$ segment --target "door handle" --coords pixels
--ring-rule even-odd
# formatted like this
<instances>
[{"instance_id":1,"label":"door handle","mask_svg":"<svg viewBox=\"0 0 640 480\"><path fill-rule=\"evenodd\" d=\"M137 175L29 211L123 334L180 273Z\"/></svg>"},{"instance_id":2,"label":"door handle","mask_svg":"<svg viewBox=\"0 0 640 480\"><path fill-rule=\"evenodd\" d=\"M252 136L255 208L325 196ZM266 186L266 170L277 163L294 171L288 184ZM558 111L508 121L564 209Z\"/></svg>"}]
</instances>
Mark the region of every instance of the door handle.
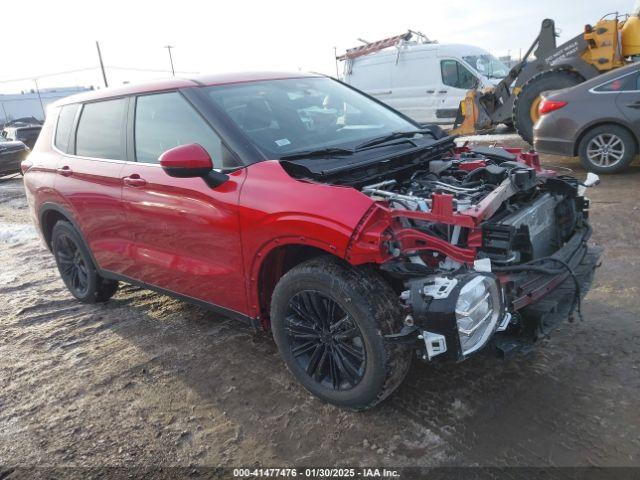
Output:
<instances>
[{"instance_id":1,"label":"door handle","mask_svg":"<svg viewBox=\"0 0 640 480\"><path fill-rule=\"evenodd\" d=\"M636 102L632 103L625 105L630 108L640 109L640 102Z\"/></svg>"},{"instance_id":2,"label":"door handle","mask_svg":"<svg viewBox=\"0 0 640 480\"><path fill-rule=\"evenodd\" d=\"M426 90L426 93L429 94L434 94L435 92L435 90L431 89L430 90Z\"/></svg>"},{"instance_id":3,"label":"door handle","mask_svg":"<svg viewBox=\"0 0 640 480\"><path fill-rule=\"evenodd\" d=\"M71 176L73 173L69 166L64 166L56 169L56 172L61 175L64 176Z\"/></svg>"},{"instance_id":4,"label":"door handle","mask_svg":"<svg viewBox=\"0 0 640 480\"><path fill-rule=\"evenodd\" d=\"M131 175L123 178L124 183L129 186L135 187L139 187L144 186L147 182L146 180L142 178L137 174L133 174Z\"/></svg>"},{"instance_id":5,"label":"door handle","mask_svg":"<svg viewBox=\"0 0 640 480\"><path fill-rule=\"evenodd\" d=\"M442 94L447 93L447 90L439 90L438 93Z\"/></svg>"}]
</instances>

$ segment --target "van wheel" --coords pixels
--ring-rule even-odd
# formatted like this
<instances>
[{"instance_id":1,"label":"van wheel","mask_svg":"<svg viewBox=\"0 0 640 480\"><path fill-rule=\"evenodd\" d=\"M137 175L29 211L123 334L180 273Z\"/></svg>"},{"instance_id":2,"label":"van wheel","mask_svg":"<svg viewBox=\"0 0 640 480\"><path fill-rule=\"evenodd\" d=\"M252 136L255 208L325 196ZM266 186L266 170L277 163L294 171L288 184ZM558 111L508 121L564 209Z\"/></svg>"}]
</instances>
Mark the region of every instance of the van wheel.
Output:
<instances>
[{"instance_id":1,"label":"van wheel","mask_svg":"<svg viewBox=\"0 0 640 480\"><path fill-rule=\"evenodd\" d=\"M118 282L105 279L98 274L96 267L92 260L88 250L79 234L69 222L59 220L53 227L51 245L60 274L66 286L75 298L85 303L105 302L114 295L118 287Z\"/></svg>"},{"instance_id":2,"label":"van wheel","mask_svg":"<svg viewBox=\"0 0 640 480\"><path fill-rule=\"evenodd\" d=\"M385 341L384 335L400 332L402 324L398 297L375 271L354 269L330 257L319 257L296 266L282 277L274 290L271 306L271 324L275 341L288 368L302 385L314 395L329 403L357 410L362 410L372 407L390 395L400 384L408 372L412 356L410 348Z\"/></svg>"}]
</instances>

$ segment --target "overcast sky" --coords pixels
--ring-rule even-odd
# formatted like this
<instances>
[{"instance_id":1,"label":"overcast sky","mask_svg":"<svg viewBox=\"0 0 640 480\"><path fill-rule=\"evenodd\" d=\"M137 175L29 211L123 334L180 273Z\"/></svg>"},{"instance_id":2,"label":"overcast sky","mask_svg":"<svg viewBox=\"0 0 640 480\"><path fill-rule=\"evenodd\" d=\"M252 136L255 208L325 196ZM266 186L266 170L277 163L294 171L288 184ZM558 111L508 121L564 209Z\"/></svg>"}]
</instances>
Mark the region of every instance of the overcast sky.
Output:
<instances>
[{"instance_id":1,"label":"overcast sky","mask_svg":"<svg viewBox=\"0 0 640 480\"><path fill-rule=\"evenodd\" d=\"M31 0L28 9L13 13L3 12L2 33L2 56L0 60L0 94L33 87L33 81L9 82L5 80L37 76L41 88L71 85L101 85L95 41L99 39L110 84L166 76L170 67L165 45L172 44L176 71L207 73L250 70L301 70L335 74L333 48L337 47L339 53L358 44L357 37L370 41L405 32L409 28L420 31L442 43L464 43L483 47L497 56L509 54L517 58L520 48L524 52L534 39L544 18L553 18L561 32L560 41L565 41L582 31L585 23L593 23L609 12L631 13L635 5L634 0L442 0L438 1L322 0L259 0L175 1L107 0L102 2L82 0ZM44 77L45 74L85 68L93 68L87 72ZM122 68L157 70L141 72Z\"/></svg>"}]
</instances>

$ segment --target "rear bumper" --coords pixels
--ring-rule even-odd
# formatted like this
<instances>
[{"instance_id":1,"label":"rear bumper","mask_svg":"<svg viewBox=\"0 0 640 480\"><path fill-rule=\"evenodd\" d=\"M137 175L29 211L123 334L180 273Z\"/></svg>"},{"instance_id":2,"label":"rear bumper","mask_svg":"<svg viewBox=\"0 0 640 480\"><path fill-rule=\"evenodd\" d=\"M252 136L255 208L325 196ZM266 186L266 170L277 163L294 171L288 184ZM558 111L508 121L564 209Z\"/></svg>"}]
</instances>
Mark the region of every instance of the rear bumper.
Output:
<instances>
[{"instance_id":1,"label":"rear bumper","mask_svg":"<svg viewBox=\"0 0 640 480\"><path fill-rule=\"evenodd\" d=\"M26 152L22 151L17 152L13 151L11 152L0 152L0 176L2 176L20 172L21 168L20 167L22 161L26 155Z\"/></svg>"},{"instance_id":2,"label":"rear bumper","mask_svg":"<svg viewBox=\"0 0 640 480\"><path fill-rule=\"evenodd\" d=\"M534 136L534 149L541 153L553 154L565 156L574 156L574 142L569 140L555 138L543 137L541 138Z\"/></svg>"}]
</instances>

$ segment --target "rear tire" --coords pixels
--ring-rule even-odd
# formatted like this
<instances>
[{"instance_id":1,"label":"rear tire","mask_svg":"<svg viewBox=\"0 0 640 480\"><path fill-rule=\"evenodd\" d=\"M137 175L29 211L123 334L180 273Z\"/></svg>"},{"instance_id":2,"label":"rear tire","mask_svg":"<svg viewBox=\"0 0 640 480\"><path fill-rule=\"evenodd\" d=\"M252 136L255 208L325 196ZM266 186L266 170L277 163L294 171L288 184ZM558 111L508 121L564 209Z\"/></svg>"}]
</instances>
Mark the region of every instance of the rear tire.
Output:
<instances>
[{"instance_id":1,"label":"rear tire","mask_svg":"<svg viewBox=\"0 0 640 480\"><path fill-rule=\"evenodd\" d=\"M571 87L583 82L584 80L581 76L574 72L566 70L556 70L541 73L533 77L524 84L520 92L515 99L513 109L513 118L514 126L519 135L529 144L533 144L533 126L537 117L537 110L534 114L535 119L532 116L532 108L539 102L539 98L542 92L550 90L556 90Z\"/></svg>"},{"instance_id":2,"label":"rear tire","mask_svg":"<svg viewBox=\"0 0 640 480\"><path fill-rule=\"evenodd\" d=\"M118 288L118 282L102 278L98 273L89 251L80 235L68 221L58 221L54 226L51 239L52 250L62 279L69 290L75 298L84 303L94 303L106 301L114 295Z\"/></svg>"},{"instance_id":3,"label":"rear tire","mask_svg":"<svg viewBox=\"0 0 640 480\"><path fill-rule=\"evenodd\" d=\"M402 317L398 297L374 270L355 269L331 257L319 257L296 266L282 277L274 290L271 306L271 324L275 341L288 368L301 384L314 395L327 402L356 410L371 408L391 394L402 382L410 367L412 355L410 348L385 341L384 336L402 330Z\"/></svg>"},{"instance_id":4,"label":"rear tire","mask_svg":"<svg viewBox=\"0 0 640 480\"><path fill-rule=\"evenodd\" d=\"M632 134L622 127L612 124L606 124L594 128L586 132L580 141L578 151L581 162L587 170L597 173L604 174L616 173L626 169L636 156L637 150L636 142Z\"/></svg>"}]
</instances>

